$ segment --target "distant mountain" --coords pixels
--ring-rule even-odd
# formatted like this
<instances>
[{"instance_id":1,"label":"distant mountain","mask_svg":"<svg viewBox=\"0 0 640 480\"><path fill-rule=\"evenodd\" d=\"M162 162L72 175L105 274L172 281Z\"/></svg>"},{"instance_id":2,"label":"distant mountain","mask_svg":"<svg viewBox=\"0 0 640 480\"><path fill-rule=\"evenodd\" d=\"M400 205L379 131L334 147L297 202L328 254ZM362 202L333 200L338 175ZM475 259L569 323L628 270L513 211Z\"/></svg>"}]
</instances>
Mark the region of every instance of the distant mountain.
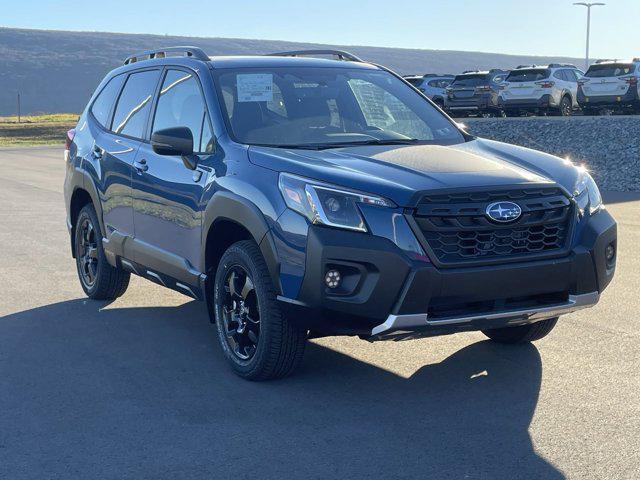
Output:
<instances>
[{"instance_id":1,"label":"distant mountain","mask_svg":"<svg viewBox=\"0 0 640 480\"><path fill-rule=\"evenodd\" d=\"M476 52L390 48L359 46L339 46L278 41L223 38L207 38L92 32L75 32L0 28L0 115L16 114L17 92L21 94L22 114L41 112L79 112L99 82L108 71L120 65L125 57L134 52L171 45L192 45L200 47L210 55L231 55L258 54L286 50L309 48L336 48L348 50L369 61L385 65L402 74L434 72L455 73L468 69L511 68L520 64L543 64L551 62L581 62L576 58L519 56ZM376 41L372 34L372 44Z\"/></svg>"}]
</instances>

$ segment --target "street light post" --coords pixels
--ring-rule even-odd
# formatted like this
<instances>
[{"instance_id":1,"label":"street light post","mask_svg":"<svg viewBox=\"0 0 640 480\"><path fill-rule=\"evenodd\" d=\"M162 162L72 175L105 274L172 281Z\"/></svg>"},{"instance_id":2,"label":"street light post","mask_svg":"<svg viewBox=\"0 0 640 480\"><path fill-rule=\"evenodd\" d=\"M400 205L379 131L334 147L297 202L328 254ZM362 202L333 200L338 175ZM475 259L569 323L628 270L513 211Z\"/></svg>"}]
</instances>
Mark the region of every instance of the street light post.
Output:
<instances>
[{"instance_id":1,"label":"street light post","mask_svg":"<svg viewBox=\"0 0 640 480\"><path fill-rule=\"evenodd\" d=\"M583 6L587 8L587 19L586 42L585 68L589 69L589 50L590 28L590 15L591 7L596 6L603 6L607 4L598 2L589 3L581 2L577 2L573 5Z\"/></svg>"}]
</instances>

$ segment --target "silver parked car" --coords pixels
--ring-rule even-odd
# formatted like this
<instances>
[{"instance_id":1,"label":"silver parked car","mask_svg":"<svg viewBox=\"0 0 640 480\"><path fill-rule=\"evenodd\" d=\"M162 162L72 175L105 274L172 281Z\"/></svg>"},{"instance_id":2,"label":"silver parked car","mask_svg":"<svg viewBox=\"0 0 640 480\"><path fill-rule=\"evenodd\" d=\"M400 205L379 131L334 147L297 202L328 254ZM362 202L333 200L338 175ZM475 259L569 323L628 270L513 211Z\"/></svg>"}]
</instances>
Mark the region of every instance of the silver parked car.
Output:
<instances>
[{"instance_id":1,"label":"silver parked car","mask_svg":"<svg viewBox=\"0 0 640 480\"><path fill-rule=\"evenodd\" d=\"M454 75L446 74L435 74L431 73L420 76L416 75L406 76L404 78L423 93L441 108L444 108L444 101L446 94L445 90L455 78Z\"/></svg>"},{"instance_id":2,"label":"silver parked car","mask_svg":"<svg viewBox=\"0 0 640 480\"><path fill-rule=\"evenodd\" d=\"M585 114L597 114L604 110L615 110L633 113L640 113L640 58L636 58L630 61L606 60L600 60L591 65L584 76L579 82L577 99Z\"/></svg>"},{"instance_id":3,"label":"silver parked car","mask_svg":"<svg viewBox=\"0 0 640 480\"><path fill-rule=\"evenodd\" d=\"M573 65L567 64L550 64L546 66L521 66L511 71L500 88L499 98L502 109L509 116L513 116L528 112L547 114L557 114L565 116L571 115L573 111L579 107L577 99L578 80L582 78L583 72Z\"/></svg>"}]
</instances>

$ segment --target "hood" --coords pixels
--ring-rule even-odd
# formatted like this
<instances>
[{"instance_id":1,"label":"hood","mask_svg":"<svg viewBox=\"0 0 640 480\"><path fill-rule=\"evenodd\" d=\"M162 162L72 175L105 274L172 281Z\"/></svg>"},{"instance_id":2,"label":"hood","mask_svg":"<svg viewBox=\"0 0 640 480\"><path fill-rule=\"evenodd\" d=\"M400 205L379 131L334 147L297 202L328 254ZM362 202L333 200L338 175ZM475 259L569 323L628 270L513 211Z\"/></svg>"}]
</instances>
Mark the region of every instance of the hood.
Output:
<instances>
[{"instance_id":1,"label":"hood","mask_svg":"<svg viewBox=\"0 0 640 480\"><path fill-rule=\"evenodd\" d=\"M249 159L255 164L280 172L286 172L389 198L400 206L413 206L424 191L458 188L557 183L571 191L578 172L571 163L550 155L524 148L487 140L477 139L452 146L429 145L349 147L325 150L302 150L252 146L249 150Z\"/></svg>"}]
</instances>

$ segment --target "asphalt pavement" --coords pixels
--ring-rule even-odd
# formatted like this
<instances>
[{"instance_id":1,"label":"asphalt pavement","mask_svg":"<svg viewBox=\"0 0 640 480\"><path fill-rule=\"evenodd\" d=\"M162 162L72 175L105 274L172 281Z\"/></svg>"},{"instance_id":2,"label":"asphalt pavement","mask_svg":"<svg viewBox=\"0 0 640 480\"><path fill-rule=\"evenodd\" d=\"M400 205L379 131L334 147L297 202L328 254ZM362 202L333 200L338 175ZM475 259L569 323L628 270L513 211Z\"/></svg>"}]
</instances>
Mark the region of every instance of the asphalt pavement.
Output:
<instances>
[{"instance_id":1,"label":"asphalt pavement","mask_svg":"<svg viewBox=\"0 0 640 480\"><path fill-rule=\"evenodd\" d=\"M136 277L124 296L112 303L86 300L78 282L66 232L62 190L64 167L61 147L0 149L0 479L24 479L369 478L498 479L640 479L640 193L606 193L607 206L619 223L619 263L616 277L596 307L563 317L551 335L533 345L503 346L489 343L482 334L474 333L395 343L369 343L351 338L332 338L310 341L301 370L292 378L266 383L250 383L235 377L226 364L202 304Z\"/></svg>"}]
</instances>

